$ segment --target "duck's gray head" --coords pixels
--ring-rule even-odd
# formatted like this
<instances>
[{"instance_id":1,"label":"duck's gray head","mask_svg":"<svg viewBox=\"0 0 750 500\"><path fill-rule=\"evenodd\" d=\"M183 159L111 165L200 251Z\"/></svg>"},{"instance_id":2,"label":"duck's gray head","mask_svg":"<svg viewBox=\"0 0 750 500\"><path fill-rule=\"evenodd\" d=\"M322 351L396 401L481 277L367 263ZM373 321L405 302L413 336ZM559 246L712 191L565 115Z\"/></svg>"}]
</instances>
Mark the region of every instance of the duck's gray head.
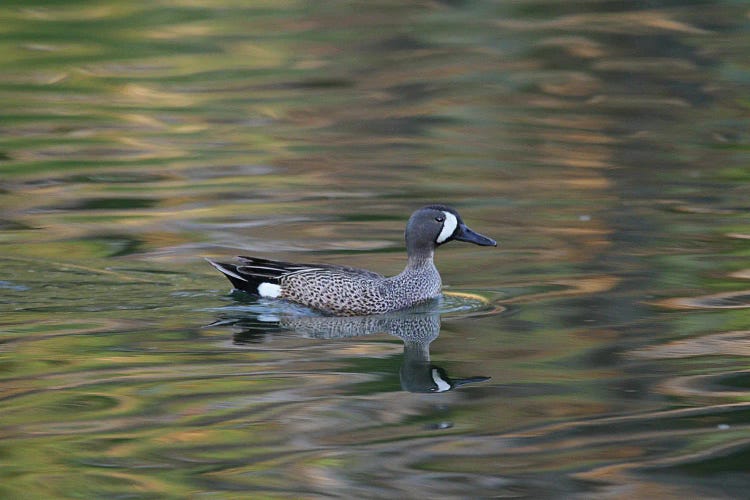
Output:
<instances>
[{"instance_id":1,"label":"duck's gray head","mask_svg":"<svg viewBox=\"0 0 750 500\"><path fill-rule=\"evenodd\" d=\"M497 246L495 240L477 233L466 226L458 212L450 207L439 205L429 205L414 212L407 223L405 235L407 247L407 251L410 256L422 256L431 254L436 247L453 240L464 241L483 246Z\"/></svg>"}]
</instances>

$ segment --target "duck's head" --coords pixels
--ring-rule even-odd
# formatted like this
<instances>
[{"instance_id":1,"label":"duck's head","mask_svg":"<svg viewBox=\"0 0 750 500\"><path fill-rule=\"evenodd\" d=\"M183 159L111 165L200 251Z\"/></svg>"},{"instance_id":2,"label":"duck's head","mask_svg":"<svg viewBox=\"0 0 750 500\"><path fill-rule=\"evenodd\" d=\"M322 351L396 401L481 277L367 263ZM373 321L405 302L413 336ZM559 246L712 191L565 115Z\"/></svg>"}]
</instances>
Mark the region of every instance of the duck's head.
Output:
<instances>
[{"instance_id":1,"label":"duck's head","mask_svg":"<svg viewBox=\"0 0 750 500\"><path fill-rule=\"evenodd\" d=\"M457 211L449 207L441 205L431 205L419 209L412 214L406 226L405 238L409 255L414 255L430 253L438 246L453 240L468 242L483 246L497 246L496 241L472 230L464 223Z\"/></svg>"},{"instance_id":2,"label":"duck's head","mask_svg":"<svg viewBox=\"0 0 750 500\"><path fill-rule=\"evenodd\" d=\"M449 377L444 369L426 362L411 363L405 358L404 364L401 366L399 375L402 389L415 393L439 393L449 391L461 386L490 380L490 377L482 376L476 376L465 378L453 378Z\"/></svg>"}]
</instances>

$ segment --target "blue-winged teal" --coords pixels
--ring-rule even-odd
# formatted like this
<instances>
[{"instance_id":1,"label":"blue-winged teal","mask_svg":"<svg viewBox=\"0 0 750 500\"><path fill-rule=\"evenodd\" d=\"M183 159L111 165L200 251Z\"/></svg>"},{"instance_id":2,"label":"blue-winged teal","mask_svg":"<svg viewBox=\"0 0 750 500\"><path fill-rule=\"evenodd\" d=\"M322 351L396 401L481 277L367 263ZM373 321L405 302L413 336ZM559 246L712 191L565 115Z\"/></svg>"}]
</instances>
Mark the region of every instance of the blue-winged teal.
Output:
<instances>
[{"instance_id":1,"label":"blue-winged teal","mask_svg":"<svg viewBox=\"0 0 750 500\"><path fill-rule=\"evenodd\" d=\"M332 314L344 316L379 314L401 309L438 297L441 291L441 278L433 262L435 247L453 240L463 241L485 246L496 246L496 241L475 232L465 225L457 211L443 205L431 205L415 211L408 221L405 233L408 261L404 271L394 277L385 277L375 272L351 267L323 264L304 264L283 262L253 257L238 257L241 261L236 265L207 260L228 278L235 288L264 297L281 298Z\"/></svg>"}]
</instances>

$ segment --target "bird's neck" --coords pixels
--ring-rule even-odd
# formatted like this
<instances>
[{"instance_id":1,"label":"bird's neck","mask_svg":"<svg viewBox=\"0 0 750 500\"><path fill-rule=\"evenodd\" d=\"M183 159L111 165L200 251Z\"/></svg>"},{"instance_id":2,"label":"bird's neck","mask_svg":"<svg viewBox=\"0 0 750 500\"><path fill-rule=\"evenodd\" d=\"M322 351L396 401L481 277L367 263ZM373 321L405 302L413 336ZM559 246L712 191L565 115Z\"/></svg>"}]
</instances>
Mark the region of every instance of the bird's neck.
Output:
<instances>
[{"instance_id":1,"label":"bird's neck","mask_svg":"<svg viewBox=\"0 0 750 500\"><path fill-rule=\"evenodd\" d=\"M422 250L410 252L408 258L406 269L418 269L434 267L434 249L422 249Z\"/></svg>"}]
</instances>

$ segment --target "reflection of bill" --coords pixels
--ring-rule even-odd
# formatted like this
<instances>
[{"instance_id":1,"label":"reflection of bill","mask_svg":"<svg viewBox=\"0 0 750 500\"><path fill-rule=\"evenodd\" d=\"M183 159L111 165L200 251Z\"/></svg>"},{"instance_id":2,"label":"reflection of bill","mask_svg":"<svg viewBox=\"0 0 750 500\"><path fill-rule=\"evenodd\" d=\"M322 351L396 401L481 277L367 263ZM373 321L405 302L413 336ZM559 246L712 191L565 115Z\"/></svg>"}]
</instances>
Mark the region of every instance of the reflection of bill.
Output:
<instances>
[{"instance_id":1,"label":"reflection of bill","mask_svg":"<svg viewBox=\"0 0 750 500\"><path fill-rule=\"evenodd\" d=\"M315 339L335 339L364 336L379 333L388 333L400 338L404 343L404 358L400 370L400 379L402 388L407 391L424 393L445 392L470 383L486 381L490 377L478 376L463 378L450 378L443 369L430 363L429 346L439 335L441 325L439 312L430 310L426 304L422 309L385 315L352 317L316 316L294 316L284 317L258 315L252 321L248 318L236 321L221 321L222 325L229 323L243 328L243 332L235 334L235 341L239 343L251 342L264 330L282 329Z\"/></svg>"},{"instance_id":2,"label":"reflection of bill","mask_svg":"<svg viewBox=\"0 0 750 500\"><path fill-rule=\"evenodd\" d=\"M438 335L436 334L433 338L426 340L419 340L401 337L404 342L404 358L400 370L400 381L403 389L410 392L428 393L448 391L460 386L472 383L486 381L490 377L478 376L463 378L450 378L444 369L430 363L429 345Z\"/></svg>"}]
</instances>

